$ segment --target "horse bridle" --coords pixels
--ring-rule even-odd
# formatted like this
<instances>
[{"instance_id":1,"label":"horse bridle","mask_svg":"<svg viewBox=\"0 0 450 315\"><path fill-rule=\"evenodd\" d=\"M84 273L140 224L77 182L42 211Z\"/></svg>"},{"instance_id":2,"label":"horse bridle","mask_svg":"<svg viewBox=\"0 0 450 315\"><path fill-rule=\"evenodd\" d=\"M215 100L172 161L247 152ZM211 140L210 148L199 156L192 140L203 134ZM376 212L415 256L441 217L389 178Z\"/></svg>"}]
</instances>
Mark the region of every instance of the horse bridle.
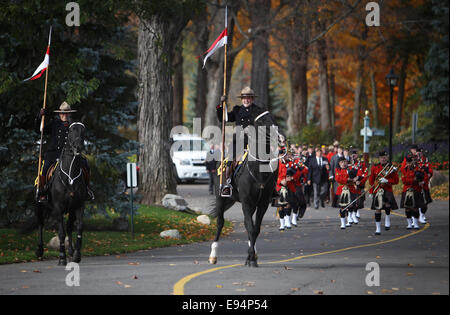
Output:
<instances>
[{"instance_id":1,"label":"horse bridle","mask_svg":"<svg viewBox=\"0 0 450 315\"><path fill-rule=\"evenodd\" d=\"M77 152L71 151L75 154L73 154L73 158L70 165L69 169L69 173L67 173L63 170L62 165L62 159L60 163L60 169L62 173L68 177L69 181L69 185L72 186L75 180L79 178L82 174L82 171L80 167L80 172L75 178L71 178L71 176L70 176L73 164L76 158L76 157L80 155L81 154ZM75 125L80 125L84 128L85 128L84 124L83 124L80 122L74 122L69 126L69 130L70 132L70 128ZM68 143L71 147L72 149L72 144Z\"/></svg>"},{"instance_id":2,"label":"horse bridle","mask_svg":"<svg viewBox=\"0 0 450 315\"><path fill-rule=\"evenodd\" d=\"M262 162L265 163L269 163L269 166L273 174L274 171L272 167L272 162L283 158L286 156L287 152L287 151L282 155L272 159L266 160L257 158L251 154L251 150L248 150L248 153L250 157L256 161ZM269 114L269 111L265 111L256 117L254 121L255 122L265 115ZM276 132L278 136L278 139L280 139L280 137L284 138L284 136L277 131ZM275 127L275 125L273 123L271 127Z\"/></svg>"}]
</instances>

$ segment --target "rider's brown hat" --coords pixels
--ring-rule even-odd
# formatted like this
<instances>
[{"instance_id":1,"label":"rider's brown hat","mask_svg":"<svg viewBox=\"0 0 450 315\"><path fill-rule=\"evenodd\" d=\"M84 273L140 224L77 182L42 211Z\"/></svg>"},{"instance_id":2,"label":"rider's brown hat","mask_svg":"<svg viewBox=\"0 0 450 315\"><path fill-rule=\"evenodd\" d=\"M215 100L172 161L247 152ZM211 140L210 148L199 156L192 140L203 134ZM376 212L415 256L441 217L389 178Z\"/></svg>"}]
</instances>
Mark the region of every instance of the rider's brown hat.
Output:
<instances>
[{"instance_id":1,"label":"rider's brown hat","mask_svg":"<svg viewBox=\"0 0 450 315\"><path fill-rule=\"evenodd\" d=\"M247 86L248 87L243 88L241 92L241 95L237 96L238 98L249 97L257 97L254 92L251 88Z\"/></svg>"},{"instance_id":2,"label":"rider's brown hat","mask_svg":"<svg viewBox=\"0 0 450 315\"><path fill-rule=\"evenodd\" d=\"M76 110L72 110L70 106L67 102L64 101L61 105L60 104L59 110L56 110L53 112L58 113L72 113L76 112Z\"/></svg>"}]
</instances>

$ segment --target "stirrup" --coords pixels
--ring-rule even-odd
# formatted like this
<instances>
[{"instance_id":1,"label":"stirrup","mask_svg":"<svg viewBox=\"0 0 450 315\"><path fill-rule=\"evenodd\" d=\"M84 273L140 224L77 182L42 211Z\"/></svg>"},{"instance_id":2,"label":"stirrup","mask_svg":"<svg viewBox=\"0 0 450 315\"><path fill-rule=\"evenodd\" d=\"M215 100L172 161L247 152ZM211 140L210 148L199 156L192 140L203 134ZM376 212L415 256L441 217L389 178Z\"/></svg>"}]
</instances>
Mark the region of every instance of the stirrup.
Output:
<instances>
[{"instance_id":1,"label":"stirrup","mask_svg":"<svg viewBox=\"0 0 450 315\"><path fill-rule=\"evenodd\" d=\"M220 196L223 197L231 197L232 195L232 188L231 184L228 184L224 185L221 189L221 191ZM229 193L224 190L228 189L229 191Z\"/></svg>"},{"instance_id":2,"label":"stirrup","mask_svg":"<svg viewBox=\"0 0 450 315\"><path fill-rule=\"evenodd\" d=\"M38 203L43 203L41 204L48 203L48 195L46 194L39 194L37 200Z\"/></svg>"}]
</instances>

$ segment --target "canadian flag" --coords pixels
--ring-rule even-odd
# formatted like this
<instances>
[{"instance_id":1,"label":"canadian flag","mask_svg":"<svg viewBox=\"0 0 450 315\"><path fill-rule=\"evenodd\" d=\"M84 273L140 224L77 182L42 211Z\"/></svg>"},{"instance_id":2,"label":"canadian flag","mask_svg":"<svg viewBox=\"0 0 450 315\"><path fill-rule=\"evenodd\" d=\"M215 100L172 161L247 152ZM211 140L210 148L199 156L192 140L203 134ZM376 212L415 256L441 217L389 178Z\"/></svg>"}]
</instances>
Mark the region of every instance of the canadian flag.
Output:
<instances>
[{"instance_id":1,"label":"canadian flag","mask_svg":"<svg viewBox=\"0 0 450 315\"><path fill-rule=\"evenodd\" d=\"M52 29L50 28L49 38L47 50L43 61L35 71L32 76L24 80L24 82L30 80L34 80L40 78L44 72L45 72L48 67L49 63L49 56L51 37L51 31Z\"/></svg>"},{"instance_id":2,"label":"canadian flag","mask_svg":"<svg viewBox=\"0 0 450 315\"><path fill-rule=\"evenodd\" d=\"M227 29L226 27L223 31L215 41L210 47L203 55L206 54L205 58L204 59L204 63L203 67L204 67L208 58L215 53L216 50L223 46L227 44Z\"/></svg>"}]
</instances>

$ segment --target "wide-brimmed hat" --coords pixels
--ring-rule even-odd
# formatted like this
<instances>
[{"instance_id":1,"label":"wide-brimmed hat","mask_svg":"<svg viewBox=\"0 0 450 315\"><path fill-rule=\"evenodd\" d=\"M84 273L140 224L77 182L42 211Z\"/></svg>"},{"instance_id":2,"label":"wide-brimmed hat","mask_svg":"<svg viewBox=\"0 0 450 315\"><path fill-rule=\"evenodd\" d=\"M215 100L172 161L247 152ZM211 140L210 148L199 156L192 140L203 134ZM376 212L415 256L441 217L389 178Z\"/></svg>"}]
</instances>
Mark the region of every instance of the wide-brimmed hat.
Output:
<instances>
[{"instance_id":1,"label":"wide-brimmed hat","mask_svg":"<svg viewBox=\"0 0 450 315\"><path fill-rule=\"evenodd\" d=\"M64 101L61 105L60 104L59 110L56 110L53 112L58 113L72 113L76 112L76 110L72 110L70 106L67 102Z\"/></svg>"},{"instance_id":2,"label":"wide-brimmed hat","mask_svg":"<svg viewBox=\"0 0 450 315\"><path fill-rule=\"evenodd\" d=\"M238 98L249 97L257 97L254 92L251 88L247 86L248 87L243 88L241 92L241 95L237 96Z\"/></svg>"}]
</instances>

